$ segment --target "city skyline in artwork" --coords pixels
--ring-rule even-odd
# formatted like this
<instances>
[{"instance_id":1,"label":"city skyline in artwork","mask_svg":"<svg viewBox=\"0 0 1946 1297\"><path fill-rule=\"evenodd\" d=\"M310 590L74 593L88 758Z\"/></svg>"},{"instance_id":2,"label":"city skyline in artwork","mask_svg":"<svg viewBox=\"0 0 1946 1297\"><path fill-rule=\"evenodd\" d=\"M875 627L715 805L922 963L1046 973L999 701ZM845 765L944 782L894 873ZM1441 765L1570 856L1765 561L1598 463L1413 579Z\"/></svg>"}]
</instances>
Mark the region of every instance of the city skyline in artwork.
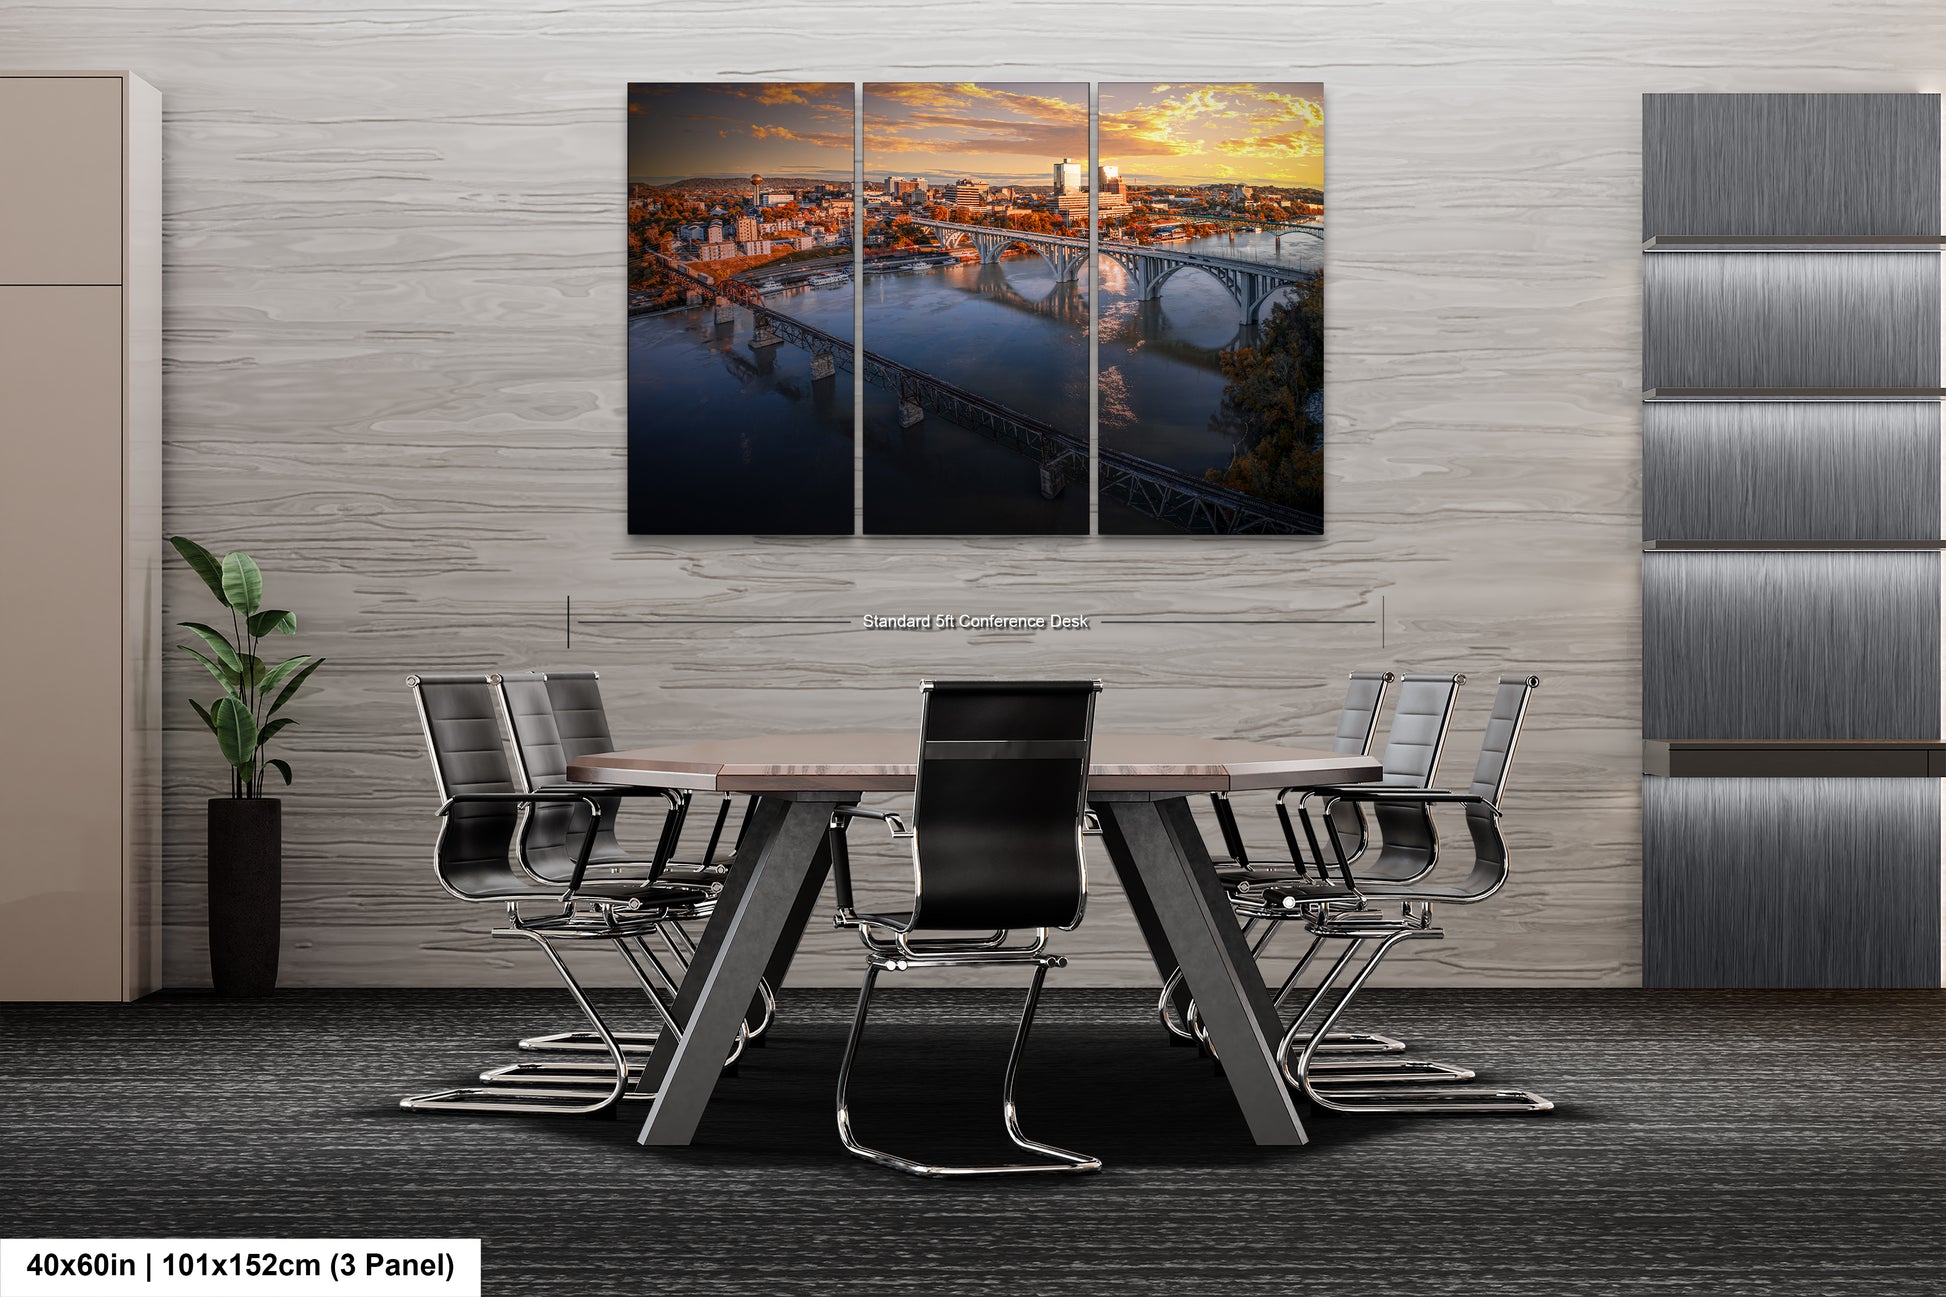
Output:
<instances>
[{"instance_id":1,"label":"city skyline in artwork","mask_svg":"<svg viewBox=\"0 0 1946 1297\"><path fill-rule=\"evenodd\" d=\"M867 84L863 92L865 196L862 279L862 346L897 378L866 391L864 411L865 534L1086 534L1089 529L1089 329L1086 258L1052 242L1086 232L1089 89L1085 83Z\"/></svg>"},{"instance_id":2,"label":"city skyline in artwork","mask_svg":"<svg viewBox=\"0 0 1946 1297\"><path fill-rule=\"evenodd\" d=\"M905 535L1321 534L1323 522L1324 97L1319 83L1101 83L1070 83L634 83L629 91L630 397L630 531L644 533L846 534ZM862 461L862 499L853 499L853 460Z\"/></svg>"}]
</instances>

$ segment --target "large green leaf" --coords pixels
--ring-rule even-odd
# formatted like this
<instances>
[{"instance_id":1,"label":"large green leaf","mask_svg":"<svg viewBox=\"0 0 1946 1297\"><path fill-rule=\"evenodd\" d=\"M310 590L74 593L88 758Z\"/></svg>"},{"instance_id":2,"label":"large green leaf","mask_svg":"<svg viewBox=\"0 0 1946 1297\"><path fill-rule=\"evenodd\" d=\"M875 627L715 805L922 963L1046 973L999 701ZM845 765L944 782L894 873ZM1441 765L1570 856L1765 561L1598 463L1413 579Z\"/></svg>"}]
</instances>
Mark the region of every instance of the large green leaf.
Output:
<instances>
[{"instance_id":1,"label":"large green leaf","mask_svg":"<svg viewBox=\"0 0 1946 1297\"><path fill-rule=\"evenodd\" d=\"M258 611L262 598L262 577L260 569L248 555L239 551L227 554L221 561L222 586L228 606L247 616Z\"/></svg>"},{"instance_id":2,"label":"large green leaf","mask_svg":"<svg viewBox=\"0 0 1946 1297\"><path fill-rule=\"evenodd\" d=\"M314 658L291 678L266 712L266 716L274 715L296 692L304 682L325 660L321 657Z\"/></svg>"},{"instance_id":3,"label":"large green leaf","mask_svg":"<svg viewBox=\"0 0 1946 1297\"><path fill-rule=\"evenodd\" d=\"M221 633L205 624L193 622L184 622L178 624L196 633L209 645L219 661L232 670L241 672L241 663L237 651Z\"/></svg>"},{"instance_id":4,"label":"large green leaf","mask_svg":"<svg viewBox=\"0 0 1946 1297\"><path fill-rule=\"evenodd\" d=\"M219 746L225 759L234 767L243 768L254 762L257 744L257 725L248 708L236 698L227 696L218 700L211 713Z\"/></svg>"},{"instance_id":5,"label":"large green leaf","mask_svg":"<svg viewBox=\"0 0 1946 1297\"><path fill-rule=\"evenodd\" d=\"M300 654L276 665L263 672L257 683L259 688L267 692L311 659L309 655Z\"/></svg>"},{"instance_id":6,"label":"large green leaf","mask_svg":"<svg viewBox=\"0 0 1946 1297\"><path fill-rule=\"evenodd\" d=\"M266 764L277 769L281 773L286 787L292 783L292 770L288 763L280 759L270 759Z\"/></svg>"},{"instance_id":7,"label":"large green leaf","mask_svg":"<svg viewBox=\"0 0 1946 1297\"><path fill-rule=\"evenodd\" d=\"M228 598L225 592L220 562L204 547L184 537L175 536L170 538L170 542L187 563L205 582L220 603L228 607Z\"/></svg>"},{"instance_id":8,"label":"large green leaf","mask_svg":"<svg viewBox=\"0 0 1946 1297\"><path fill-rule=\"evenodd\" d=\"M236 687L239 677L237 672L209 658L191 646L178 644L177 648L202 662L217 681L228 692Z\"/></svg>"},{"instance_id":9,"label":"large green leaf","mask_svg":"<svg viewBox=\"0 0 1946 1297\"><path fill-rule=\"evenodd\" d=\"M295 722L294 718L288 717L281 717L269 721L261 727L257 739L257 746L260 748L267 744L279 731Z\"/></svg>"},{"instance_id":10,"label":"large green leaf","mask_svg":"<svg viewBox=\"0 0 1946 1297\"><path fill-rule=\"evenodd\" d=\"M209 710L192 698L189 703L213 734L216 729L216 724Z\"/></svg>"},{"instance_id":11,"label":"large green leaf","mask_svg":"<svg viewBox=\"0 0 1946 1297\"><path fill-rule=\"evenodd\" d=\"M269 633L295 634L297 627L294 613L286 610L271 609L260 611L251 616L248 621L249 633L254 637L260 638Z\"/></svg>"}]
</instances>

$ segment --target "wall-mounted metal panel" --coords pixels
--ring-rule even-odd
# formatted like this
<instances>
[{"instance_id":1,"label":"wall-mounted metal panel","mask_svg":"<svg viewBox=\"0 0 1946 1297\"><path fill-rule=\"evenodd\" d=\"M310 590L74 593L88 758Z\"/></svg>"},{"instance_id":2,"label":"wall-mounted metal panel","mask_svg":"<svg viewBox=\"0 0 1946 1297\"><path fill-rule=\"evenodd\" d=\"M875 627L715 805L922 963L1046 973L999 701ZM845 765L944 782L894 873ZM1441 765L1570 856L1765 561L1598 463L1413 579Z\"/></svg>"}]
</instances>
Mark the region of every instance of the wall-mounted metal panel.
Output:
<instances>
[{"instance_id":1,"label":"wall-mounted metal panel","mask_svg":"<svg viewBox=\"0 0 1946 1297\"><path fill-rule=\"evenodd\" d=\"M1643 258L1643 387L1648 388L1928 388L1940 386L1940 268L1937 254L1695 254Z\"/></svg>"},{"instance_id":2,"label":"wall-mounted metal panel","mask_svg":"<svg viewBox=\"0 0 1946 1297\"><path fill-rule=\"evenodd\" d=\"M1936 739L1940 736L1940 553L1660 552L1643 555L1644 738Z\"/></svg>"},{"instance_id":3,"label":"wall-mounted metal panel","mask_svg":"<svg viewBox=\"0 0 1946 1297\"><path fill-rule=\"evenodd\" d=\"M1930 987L1940 986L1941 785L1932 779L1648 779L1644 780L1644 968L1646 985L1669 987Z\"/></svg>"},{"instance_id":4,"label":"wall-mounted metal panel","mask_svg":"<svg viewBox=\"0 0 1946 1297\"><path fill-rule=\"evenodd\" d=\"M1647 94L1643 102L1643 235L1919 235L1940 233L1941 126L1939 96L1931 94Z\"/></svg>"},{"instance_id":5,"label":"wall-mounted metal panel","mask_svg":"<svg viewBox=\"0 0 1946 1297\"><path fill-rule=\"evenodd\" d=\"M1883 539L1934 539L1940 536L1940 405L1933 403L1695 403L1648 404L1643 408L1644 539L1746 540Z\"/></svg>"}]
</instances>

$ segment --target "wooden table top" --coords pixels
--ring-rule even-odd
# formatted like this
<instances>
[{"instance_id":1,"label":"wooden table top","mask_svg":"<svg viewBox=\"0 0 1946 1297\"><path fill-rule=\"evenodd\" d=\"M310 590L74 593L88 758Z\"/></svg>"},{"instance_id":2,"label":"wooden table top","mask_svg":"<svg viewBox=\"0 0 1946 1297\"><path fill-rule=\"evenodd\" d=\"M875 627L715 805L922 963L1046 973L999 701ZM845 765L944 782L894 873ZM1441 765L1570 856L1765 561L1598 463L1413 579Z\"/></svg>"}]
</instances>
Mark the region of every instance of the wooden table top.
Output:
<instances>
[{"instance_id":1,"label":"wooden table top","mask_svg":"<svg viewBox=\"0 0 1946 1297\"><path fill-rule=\"evenodd\" d=\"M721 792L911 791L916 776L917 734L895 733L794 734L706 741L591 755L569 763L568 778L576 781ZM1216 740L1180 735L1103 733L1093 739L1090 789L1103 792L1227 792L1374 781L1382 771L1373 757L1239 740Z\"/></svg>"}]
</instances>

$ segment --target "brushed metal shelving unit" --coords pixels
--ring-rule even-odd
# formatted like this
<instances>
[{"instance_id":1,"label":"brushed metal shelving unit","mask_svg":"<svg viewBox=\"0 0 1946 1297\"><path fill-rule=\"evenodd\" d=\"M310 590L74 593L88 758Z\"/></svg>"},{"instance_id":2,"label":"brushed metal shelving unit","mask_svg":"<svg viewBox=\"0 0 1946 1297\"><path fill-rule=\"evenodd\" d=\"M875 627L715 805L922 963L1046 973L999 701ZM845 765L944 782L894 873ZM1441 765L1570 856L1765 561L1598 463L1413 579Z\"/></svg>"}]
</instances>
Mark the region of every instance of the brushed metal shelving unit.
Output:
<instances>
[{"instance_id":1,"label":"brushed metal shelving unit","mask_svg":"<svg viewBox=\"0 0 1946 1297\"><path fill-rule=\"evenodd\" d=\"M1649 986L1940 986L1941 980L1942 605L1941 448L1941 121L1938 95L1645 95L1644 100L1644 969Z\"/></svg>"}]
</instances>

